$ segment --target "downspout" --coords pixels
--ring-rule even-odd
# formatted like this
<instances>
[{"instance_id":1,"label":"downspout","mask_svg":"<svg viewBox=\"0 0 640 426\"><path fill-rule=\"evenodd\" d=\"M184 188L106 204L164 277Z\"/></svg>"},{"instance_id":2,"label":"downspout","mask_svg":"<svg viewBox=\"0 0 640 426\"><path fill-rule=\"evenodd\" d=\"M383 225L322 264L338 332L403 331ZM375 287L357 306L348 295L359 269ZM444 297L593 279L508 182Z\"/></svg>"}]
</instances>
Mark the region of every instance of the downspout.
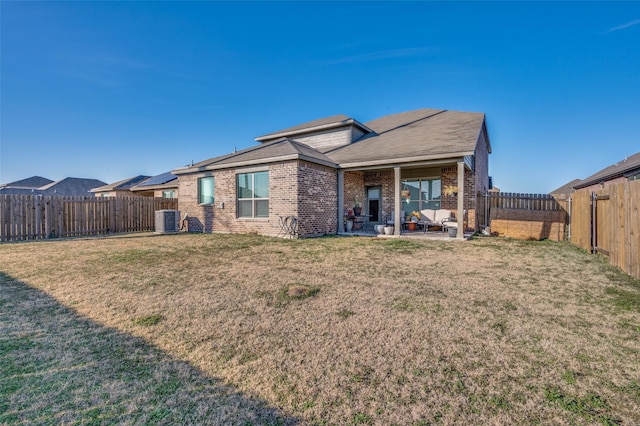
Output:
<instances>
[{"instance_id":1,"label":"downspout","mask_svg":"<svg viewBox=\"0 0 640 426\"><path fill-rule=\"evenodd\" d=\"M591 197L591 237L592 253L595 254L597 249L597 224L596 226L597 219L596 214L597 216L597 210L596 206L597 202L597 196L595 192L592 192Z\"/></svg>"},{"instance_id":2,"label":"downspout","mask_svg":"<svg viewBox=\"0 0 640 426\"><path fill-rule=\"evenodd\" d=\"M401 169L399 166L395 166L394 169L394 231L394 235L399 236L401 235L401 230L402 225L401 218L401 201L400 197L401 183Z\"/></svg>"},{"instance_id":3,"label":"downspout","mask_svg":"<svg viewBox=\"0 0 640 426\"><path fill-rule=\"evenodd\" d=\"M458 192L457 203L457 219L458 223L457 230L457 239L464 240L464 196L465 192L464 183L464 179L465 165L463 160L457 163Z\"/></svg>"},{"instance_id":4,"label":"downspout","mask_svg":"<svg viewBox=\"0 0 640 426\"><path fill-rule=\"evenodd\" d=\"M485 191L484 198L485 199L484 206L484 229L486 229L489 225L488 210L489 212L488 205L488 191Z\"/></svg>"},{"instance_id":5,"label":"downspout","mask_svg":"<svg viewBox=\"0 0 640 426\"><path fill-rule=\"evenodd\" d=\"M568 223L568 240L571 241L571 235L572 215L572 197L570 196L568 200L568 208L569 212Z\"/></svg>"},{"instance_id":6,"label":"downspout","mask_svg":"<svg viewBox=\"0 0 640 426\"><path fill-rule=\"evenodd\" d=\"M338 189L337 223L336 231L338 234L344 232L344 174L344 170L338 170L338 177L337 181Z\"/></svg>"}]
</instances>

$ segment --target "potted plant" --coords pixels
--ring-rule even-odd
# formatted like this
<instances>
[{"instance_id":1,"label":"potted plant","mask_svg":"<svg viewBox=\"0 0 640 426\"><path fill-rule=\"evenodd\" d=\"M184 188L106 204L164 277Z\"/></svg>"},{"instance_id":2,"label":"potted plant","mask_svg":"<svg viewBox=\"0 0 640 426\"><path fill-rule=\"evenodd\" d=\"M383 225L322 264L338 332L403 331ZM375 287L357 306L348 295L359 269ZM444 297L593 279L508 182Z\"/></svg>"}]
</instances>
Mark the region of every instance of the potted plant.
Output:
<instances>
[{"instance_id":1,"label":"potted plant","mask_svg":"<svg viewBox=\"0 0 640 426\"><path fill-rule=\"evenodd\" d=\"M418 211L412 211L407 222L407 228L409 231L413 231L417 229L417 224L421 217L421 213Z\"/></svg>"},{"instance_id":2,"label":"potted plant","mask_svg":"<svg viewBox=\"0 0 640 426\"><path fill-rule=\"evenodd\" d=\"M353 220L349 218L345 220L345 228L346 232L351 232L353 228Z\"/></svg>"},{"instance_id":3,"label":"potted plant","mask_svg":"<svg viewBox=\"0 0 640 426\"><path fill-rule=\"evenodd\" d=\"M447 185L449 186L445 186L443 190L444 195L449 196L457 196L458 191L458 187L454 185Z\"/></svg>"},{"instance_id":4,"label":"potted plant","mask_svg":"<svg viewBox=\"0 0 640 426\"><path fill-rule=\"evenodd\" d=\"M362 212L362 205L360 201L355 197L354 198L354 215L356 216L360 216Z\"/></svg>"}]
</instances>

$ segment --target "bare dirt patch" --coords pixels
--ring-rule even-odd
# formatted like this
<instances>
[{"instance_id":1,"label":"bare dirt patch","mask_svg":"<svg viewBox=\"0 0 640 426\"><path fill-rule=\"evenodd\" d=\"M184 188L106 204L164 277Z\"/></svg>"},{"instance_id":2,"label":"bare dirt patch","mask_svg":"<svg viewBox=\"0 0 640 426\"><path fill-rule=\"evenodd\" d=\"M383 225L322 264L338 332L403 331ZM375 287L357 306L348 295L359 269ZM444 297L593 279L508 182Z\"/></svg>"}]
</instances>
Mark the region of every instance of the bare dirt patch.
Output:
<instances>
[{"instance_id":1,"label":"bare dirt patch","mask_svg":"<svg viewBox=\"0 0 640 426\"><path fill-rule=\"evenodd\" d=\"M297 241L242 235L172 235L0 245L0 284L4 293L8 281L17 280L40 291L81 317L155 346L176 361L195 367L209 379L219 379L250 401L263 401L283 417L275 423L297 419L308 424L569 423L640 423L640 313L636 307L640 284L608 267L603 261L565 244L484 238L462 243L458 242L332 238ZM11 393L5 409L13 413L15 393ZM8 319L1 317L0 326L6 329Z\"/></svg>"}]
</instances>

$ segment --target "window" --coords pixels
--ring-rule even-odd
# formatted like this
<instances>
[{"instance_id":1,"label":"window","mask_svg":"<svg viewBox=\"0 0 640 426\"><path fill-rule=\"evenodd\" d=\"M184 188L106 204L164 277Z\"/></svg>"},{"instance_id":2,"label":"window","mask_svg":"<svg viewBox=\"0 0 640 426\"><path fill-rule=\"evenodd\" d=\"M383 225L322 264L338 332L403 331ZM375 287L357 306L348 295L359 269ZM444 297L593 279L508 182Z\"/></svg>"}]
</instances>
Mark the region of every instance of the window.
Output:
<instances>
[{"instance_id":1,"label":"window","mask_svg":"<svg viewBox=\"0 0 640 426\"><path fill-rule=\"evenodd\" d=\"M425 209L431 209L435 210L440 209L441 189L441 178L423 178L421 179L408 179L402 181L402 208L405 216L409 216L414 211L419 211Z\"/></svg>"},{"instance_id":2,"label":"window","mask_svg":"<svg viewBox=\"0 0 640 426\"><path fill-rule=\"evenodd\" d=\"M238 204L237 209L239 218L268 218L269 214L269 175L267 170L263 172L245 173L237 175L237 194Z\"/></svg>"},{"instance_id":3,"label":"window","mask_svg":"<svg viewBox=\"0 0 640 426\"><path fill-rule=\"evenodd\" d=\"M198 182L199 204L213 204L215 200L214 197L214 177L204 177L199 179L198 178Z\"/></svg>"},{"instance_id":4,"label":"window","mask_svg":"<svg viewBox=\"0 0 640 426\"><path fill-rule=\"evenodd\" d=\"M162 198L171 199L177 198L175 196L175 190L168 190L162 192Z\"/></svg>"}]
</instances>

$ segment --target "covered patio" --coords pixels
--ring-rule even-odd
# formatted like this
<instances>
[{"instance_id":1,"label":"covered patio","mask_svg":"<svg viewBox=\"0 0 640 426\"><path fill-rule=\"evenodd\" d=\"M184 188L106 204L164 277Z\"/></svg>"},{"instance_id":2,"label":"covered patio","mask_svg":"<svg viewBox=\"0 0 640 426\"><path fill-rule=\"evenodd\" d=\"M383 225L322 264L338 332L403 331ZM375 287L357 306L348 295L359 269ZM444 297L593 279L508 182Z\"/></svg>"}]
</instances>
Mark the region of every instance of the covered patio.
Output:
<instances>
[{"instance_id":1,"label":"covered patio","mask_svg":"<svg viewBox=\"0 0 640 426\"><path fill-rule=\"evenodd\" d=\"M368 167L357 170L338 170L338 212L343 212L340 216L339 234L376 235L375 225L393 226L393 237L408 236L439 239L450 238L445 232L447 223L463 230L454 238L465 239L464 230L474 231L475 220L471 224L468 219L470 207L475 207L475 199L471 199L466 194L474 192L466 190L465 181L473 183L473 172L464 157L437 159L418 162L409 162L391 167ZM445 218L450 221L443 224Z\"/></svg>"}]
</instances>

